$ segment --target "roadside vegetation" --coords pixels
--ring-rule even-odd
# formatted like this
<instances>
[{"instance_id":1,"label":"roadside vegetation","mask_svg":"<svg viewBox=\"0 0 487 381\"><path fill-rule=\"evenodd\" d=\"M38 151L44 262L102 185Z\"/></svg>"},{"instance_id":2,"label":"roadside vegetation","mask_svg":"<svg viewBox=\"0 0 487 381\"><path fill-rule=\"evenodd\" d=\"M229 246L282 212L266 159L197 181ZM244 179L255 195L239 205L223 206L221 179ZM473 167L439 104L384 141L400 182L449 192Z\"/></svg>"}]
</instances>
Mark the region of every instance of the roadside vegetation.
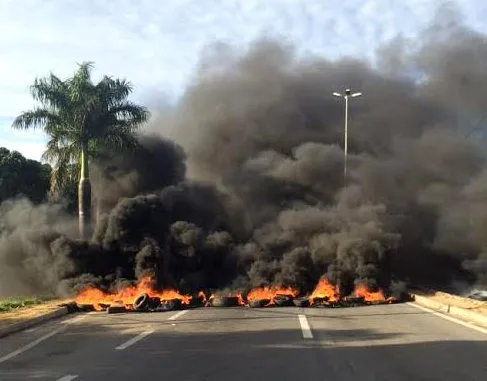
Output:
<instances>
[{"instance_id":1,"label":"roadside vegetation","mask_svg":"<svg viewBox=\"0 0 487 381\"><path fill-rule=\"evenodd\" d=\"M37 305L45 302L50 299L45 298L29 297L23 298L0 299L0 313L5 312L10 312L26 307Z\"/></svg>"}]
</instances>

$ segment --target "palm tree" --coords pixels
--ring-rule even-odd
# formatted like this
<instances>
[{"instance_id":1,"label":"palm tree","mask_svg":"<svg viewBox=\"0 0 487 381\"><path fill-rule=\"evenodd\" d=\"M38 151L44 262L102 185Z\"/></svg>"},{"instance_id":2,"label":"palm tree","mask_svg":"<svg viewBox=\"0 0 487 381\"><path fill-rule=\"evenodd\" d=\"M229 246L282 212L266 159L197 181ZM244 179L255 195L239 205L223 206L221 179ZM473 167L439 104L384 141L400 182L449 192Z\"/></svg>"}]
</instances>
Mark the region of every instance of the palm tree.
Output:
<instances>
[{"instance_id":1,"label":"palm tree","mask_svg":"<svg viewBox=\"0 0 487 381\"><path fill-rule=\"evenodd\" d=\"M24 112L15 119L12 127L17 129L40 128L50 137L42 158L52 164L51 189L55 194L72 180L72 169L78 167L79 171L78 203L80 238L86 238L90 222L91 202L91 187L89 179L89 161L103 150L135 149L138 145L136 135L137 129L150 117L147 108L132 103L127 99L134 87L127 81L105 76L95 85L91 79L92 62L83 62L72 77L66 80L62 80L53 74L41 79L37 78L31 88L32 97L41 105L32 110Z\"/></svg>"}]
</instances>

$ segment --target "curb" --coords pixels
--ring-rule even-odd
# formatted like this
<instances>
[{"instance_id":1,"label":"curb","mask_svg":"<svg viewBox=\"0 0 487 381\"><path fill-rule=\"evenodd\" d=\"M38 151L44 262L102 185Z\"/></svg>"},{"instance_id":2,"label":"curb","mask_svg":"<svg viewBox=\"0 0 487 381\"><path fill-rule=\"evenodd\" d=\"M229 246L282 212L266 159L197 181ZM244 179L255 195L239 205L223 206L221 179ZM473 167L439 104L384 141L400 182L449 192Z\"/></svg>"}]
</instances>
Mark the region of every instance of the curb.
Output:
<instances>
[{"instance_id":1,"label":"curb","mask_svg":"<svg viewBox=\"0 0 487 381\"><path fill-rule=\"evenodd\" d=\"M450 315L465 321L469 322L474 323L483 327L487 328L487 315L482 314L466 309L445 304L439 302L420 295L413 294L414 298L414 302L418 304L431 309L445 314Z\"/></svg>"},{"instance_id":2,"label":"curb","mask_svg":"<svg viewBox=\"0 0 487 381\"><path fill-rule=\"evenodd\" d=\"M0 328L0 338L2 338L12 334L35 326L60 317L69 314L69 311L67 307L61 307L56 310L25 321L19 322L3 328Z\"/></svg>"}]
</instances>

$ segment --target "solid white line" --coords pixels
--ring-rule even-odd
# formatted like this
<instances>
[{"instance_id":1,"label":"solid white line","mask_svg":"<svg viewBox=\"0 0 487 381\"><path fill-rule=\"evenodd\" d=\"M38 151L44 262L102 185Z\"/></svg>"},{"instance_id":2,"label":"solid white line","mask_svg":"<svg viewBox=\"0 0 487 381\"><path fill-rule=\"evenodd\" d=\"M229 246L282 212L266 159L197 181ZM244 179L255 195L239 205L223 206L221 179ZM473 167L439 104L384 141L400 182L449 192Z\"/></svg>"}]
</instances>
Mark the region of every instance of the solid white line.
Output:
<instances>
[{"instance_id":1,"label":"solid white line","mask_svg":"<svg viewBox=\"0 0 487 381\"><path fill-rule=\"evenodd\" d=\"M115 348L117 350L123 350L131 346L139 341L143 339L147 336L155 332L155 330L149 330L144 332L143 332Z\"/></svg>"},{"instance_id":2,"label":"solid white line","mask_svg":"<svg viewBox=\"0 0 487 381\"><path fill-rule=\"evenodd\" d=\"M44 341L68 328L65 324L57 329L48 333L45 335L37 339L14 351L0 358L0 363L7 361L31 349L39 344ZM86 318L86 314L81 316L66 320L61 323L70 324L74 324ZM26 332L31 332L35 331L38 327L33 329Z\"/></svg>"},{"instance_id":3,"label":"solid white line","mask_svg":"<svg viewBox=\"0 0 487 381\"><path fill-rule=\"evenodd\" d=\"M66 329L66 328L67 327L63 326L41 337L10 353L0 358L0 363L2 363L25 352L30 349L36 346L42 342L57 334Z\"/></svg>"},{"instance_id":4,"label":"solid white line","mask_svg":"<svg viewBox=\"0 0 487 381\"><path fill-rule=\"evenodd\" d=\"M455 323L472 329L482 333L487 334L487 329L483 328L467 322L458 319L427 308L411 302L408 302L407 304L414 307L437 316Z\"/></svg>"},{"instance_id":5,"label":"solid white line","mask_svg":"<svg viewBox=\"0 0 487 381\"><path fill-rule=\"evenodd\" d=\"M71 381L76 379L77 377L78 379L78 375L67 375L65 376L64 376L58 379L57 381Z\"/></svg>"},{"instance_id":6,"label":"solid white line","mask_svg":"<svg viewBox=\"0 0 487 381\"><path fill-rule=\"evenodd\" d=\"M175 320L188 312L188 310L182 310L168 318L168 320Z\"/></svg>"},{"instance_id":7,"label":"solid white line","mask_svg":"<svg viewBox=\"0 0 487 381\"><path fill-rule=\"evenodd\" d=\"M308 321L305 315L298 315L299 320L302 332L303 338L308 339L312 339L313 337Z\"/></svg>"}]
</instances>

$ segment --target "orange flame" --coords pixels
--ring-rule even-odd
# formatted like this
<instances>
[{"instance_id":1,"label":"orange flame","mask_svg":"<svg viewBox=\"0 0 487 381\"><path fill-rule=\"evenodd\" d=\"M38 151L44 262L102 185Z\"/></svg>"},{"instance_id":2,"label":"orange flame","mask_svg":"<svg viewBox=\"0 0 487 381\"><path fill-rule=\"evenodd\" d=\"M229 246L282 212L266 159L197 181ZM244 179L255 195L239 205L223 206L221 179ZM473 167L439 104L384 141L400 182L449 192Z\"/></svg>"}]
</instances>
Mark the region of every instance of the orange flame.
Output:
<instances>
[{"instance_id":1,"label":"orange flame","mask_svg":"<svg viewBox=\"0 0 487 381\"><path fill-rule=\"evenodd\" d=\"M244 306L245 304L244 300L241 293L235 294L234 294L230 292L228 293L222 293L210 294L212 295L208 298L208 302L210 302L216 297L232 297L230 298L237 297L238 299L238 303L240 306Z\"/></svg>"},{"instance_id":2,"label":"orange flame","mask_svg":"<svg viewBox=\"0 0 487 381\"><path fill-rule=\"evenodd\" d=\"M206 303L207 301L207 299L206 294L202 291L201 290L198 294L198 298L200 298L202 302L202 303Z\"/></svg>"},{"instance_id":3,"label":"orange flame","mask_svg":"<svg viewBox=\"0 0 487 381\"><path fill-rule=\"evenodd\" d=\"M248 293L247 298L248 301L268 299L270 301L268 305L274 304L274 298L278 295L284 295L292 297L296 297L298 295L298 291L289 287L262 287L253 289Z\"/></svg>"},{"instance_id":4,"label":"orange flame","mask_svg":"<svg viewBox=\"0 0 487 381\"><path fill-rule=\"evenodd\" d=\"M74 301L78 304L92 304L96 310L103 310L103 305L120 304L124 305L129 308L132 308L132 305L137 297L145 292L151 297L155 297L160 298L161 301L173 299L180 299L183 304L189 304L191 300L191 296L183 295L177 291L171 289L159 291L153 289L150 276L141 279L139 283L135 286L126 287L115 293L108 293L96 288L88 288L78 294Z\"/></svg>"},{"instance_id":5,"label":"orange flame","mask_svg":"<svg viewBox=\"0 0 487 381\"><path fill-rule=\"evenodd\" d=\"M397 299L393 297L390 297L386 298L382 290L380 288L378 291L374 292L369 291L365 285L357 285L354 291L354 295L358 297L363 297L366 302L379 302L392 303L397 301Z\"/></svg>"},{"instance_id":6,"label":"orange flame","mask_svg":"<svg viewBox=\"0 0 487 381\"><path fill-rule=\"evenodd\" d=\"M340 298L338 287L332 285L326 278L322 278L318 283L315 289L309 298L309 301L312 306L315 298L327 298L331 302L337 302Z\"/></svg>"},{"instance_id":7,"label":"orange flame","mask_svg":"<svg viewBox=\"0 0 487 381\"><path fill-rule=\"evenodd\" d=\"M360 284L355 287L354 293L353 291L354 296L359 297L363 297L366 302L377 302L381 301L385 302L386 300L382 290L378 289L380 290L373 292L369 291L365 285L361 284Z\"/></svg>"}]
</instances>

